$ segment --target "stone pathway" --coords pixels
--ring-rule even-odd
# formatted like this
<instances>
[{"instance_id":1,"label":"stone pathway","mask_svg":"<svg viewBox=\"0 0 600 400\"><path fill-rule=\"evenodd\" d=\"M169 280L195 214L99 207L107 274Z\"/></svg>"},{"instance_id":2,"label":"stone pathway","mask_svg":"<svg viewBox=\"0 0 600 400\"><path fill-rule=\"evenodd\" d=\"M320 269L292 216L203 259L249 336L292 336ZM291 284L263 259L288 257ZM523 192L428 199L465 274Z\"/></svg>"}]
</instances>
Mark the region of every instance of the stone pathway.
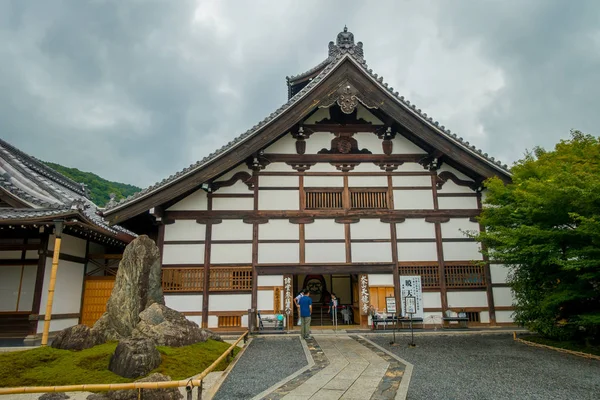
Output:
<instances>
[{"instance_id":1,"label":"stone pathway","mask_svg":"<svg viewBox=\"0 0 600 400\"><path fill-rule=\"evenodd\" d=\"M388 399L395 399L404 373L405 365L376 347L363 338L341 334L339 335L318 335L307 343L315 362L315 366L267 396L263 399L279 399L296 400L317 399L321 400L338 399L375 399L379 400Z\"/></svg>"}]
</instances>

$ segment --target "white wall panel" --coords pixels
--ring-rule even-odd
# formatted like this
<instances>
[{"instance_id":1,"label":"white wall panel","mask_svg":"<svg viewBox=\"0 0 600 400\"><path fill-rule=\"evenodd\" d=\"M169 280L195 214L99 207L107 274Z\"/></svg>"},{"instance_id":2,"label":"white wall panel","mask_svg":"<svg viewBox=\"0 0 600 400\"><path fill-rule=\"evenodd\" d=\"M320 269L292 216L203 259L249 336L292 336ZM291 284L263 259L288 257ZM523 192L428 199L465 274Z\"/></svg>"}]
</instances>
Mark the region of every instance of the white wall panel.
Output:
<instances>
[{"instance_id":1,"label":"white wall panel","mask_svg":"<svg viewBox=\"0 0 600 400\"><path fill-rule=\"evenodd\" d=\"M384 173L386 172L383 170L377 165L371 162L363 162L358 165L354 167L354 168L351 172L350 170L349 176L352 176L353 173L371 172ZM381 144L380 147L381 149Z\"/></svg>"},{"instance_id":2,"label":"white wall panel","mask_svg":"<svg viewBox=\"0 0 600 400\"><path fill-rule=\"evenodd\" d=\"M58 268L52 312L54 314L60 314L79 313L80 311L82 289L83 285L84 265L76 263L70 261L60 260ZM52 266L52 258L47 258L40 309L40 313L45 312L49 284Z\"/></svg>"},{"instance_id":3,"label":"white wall panel","mask_svg":"<svg viewBox=\"0 0 600 400\"><path fill-rule=\"evenodd\" d=\"M35 284L37 271L37 265L29 265L28 266L24 266L20 297L18 311L31 311L32 309L33 300L35 288Z\"/></svg>"},{"instance_id":4,"label":"white wall panel","mask_svg":"<svg viewBox=\"0 0 600 400\"><path fill-rule=\"evenodd\" d=\"M423 292L423 304L424 308L440 308L442 307L441 302L441 296L440 292Z\"/></svg>"},{"instance_id":5,"label":"white wall panel","mask_svg":"<svg viewBox=\"0 0 600 400\"><path fill-rule=\"evenodd\" d=\"M252 263L252 244L211 244L211 263L214 264L239 263Z\"/></svg>"},{"instance_id":6,"label":"white wall panel","mask_svg":"<svg viewBox=\"0 0 600 400\"><path fill-rule=\"evenodd\" d=\"M351 234L351 239L390 239L391 235L390 224L381 222L379 219L365 219L363 218L357 223L350 224Z\"/></svg>"},{"instance_id":7,"label":"white wall panel","mask_svg":"<svg viewBox=\"0 0 600 400\"><path fill-rule=\"evenodd\" d=\"M277 141L270 145L265 149L265 153L284 154L296 154L296 149L295 144L297 140L292 137L291 133L287 133L287 134L277 140Z\"/></svg>"},{"instance_id":8,"label":"white wall panel","mask_svg":"<svg viewBox=\"0 0 600 400\"><path fill-rule=\"evenodd\" d=\"M435 224L427 222L423 219L417 219L407 218L404 222L396 224L396 230L397 238L400 239L416 238L421 239L435 239Z\"/></svg>"},{"instance_id":9,"label":"white wall panel","mask_svg":"<svg viewBox=\"0 0 600 400\"><path fill-rule=\"evenodd\" d=\"M307 263L324 262L322 263L331 262L345 262L345 243L306 243L305 248L305 258Z\"/></svg>"},{"instance_id":10,"label":"white wall panel","mask_svg":"<svg viewBox=\"0 0 600 400\"><path fill-rule=\"evenodd\" d=\"M2 266L0 269L0 311L9 311L13 312L16 310L19 284L21 275L21 266Z\"/></svg>"},{"instance_id":11,"label":"white wall panel","mask_svg":"<svg viewBox=\"0 0 600 400\"><path fill-rule=\"evenodd\" d=\"M221 224L216 224L212 225L212 240L252 240L252 233L253 225L245 223L241 220L227 220L223 219Z\"/></svg>"},{"instance_id":12,"label":"white wall panel","mask_svg":"<svg viewBox=\"0 0 600 400\"><path fill-rule=\"evenodd\" d=\"M202 316L186 316L186 320L187 319L192 322L196 323L200 328L202 324Z\"/></svg>"},{"instance_id":13,"label":"white wall panel","mask_svg":"<svg viewBox=\"0 0 600 400\"><path fill-rule=\"evenodd\" d=\"M180 312L193 312L202 311L203 305L203 295L199 294L184 294L171 295L165 294L165 302L166 306Z\"/></svg>"},{"instance_id":14,"label":"white wall panel","mask_svg":"<svg viewBox=\"0 0 600 400\"><path fill-rule=\"evenodd\" d=\"M442 237L443 239L450 238L468 238L462 231L474 231L479 232L479 224L476 222L472 222L467 218L452 218L447 222L441 224Z\"/></svg>"},{"instance_id":15,"label":"white wall panel","mask_svg":"<svg viewBox=\"0 0 600 400\"><path fill-rule=\"evenodd\" d=\"M258 248L258 262L262 264L265 263L299 263L299 243L259 243Z\"/></svg>"},{"instance_id":16,"label":"white wall panel","mask_svg":"<svg viewBox=\"0 0 600 400\"><path fill-rule=\"evenodd\" d=\"M386 176L348 176L348 183L349 187L379 187L387 189L388 185L387 178Z\"/></svg>"},{"instance_id":17,"label":"white wall panel","mask_svg":"<svg viewBox=\"0 0 600 400\"><path fill-rule=\"evenodd\" d=\"M62 237L60 252L62 254L68 254L74 256L81 257L85 257L86 253L86 240L64 234ZM48 250L54 250L55 239L55 235L50 235L49 239Z\"/></svg>"},{"instance_id":18,"label":"white wall panel","mask_svg":"<svg viewBox=\"0 0 600 400\"><path fill-rule=\"evenodd\" d=\"M513 294L511 288L507 287L496 287L492 288L494 299L494 304L499 307L504 306L512 306L514 301Z\"/></svg>"},{"instance_id":19,"label":"white wall panel","mask_svg":"<svg viewBox=\"0 0 600 400\"><path fill-rule=\"evenodd\" d=\"M335 138L334 134L327 132L314 132L306 142L306 149L305 154L315 154L324 148L329 149L331 148L331 141Z\"/></svg>"},{"instance_id":20,"label":"white wall panel","mask_svg":"<svg viewBox=\"0 0 600 400\"><path fill-rule=\"evenodd\" d=\"M259 225L258 230L258 234L259 240L299 240L299 225L290 223L288 219L270 219L268 223Z\"/></svg>"},{"instance_id":21,"label":"white wall panel","mask_svg":"<svg viewBox=\"0 0 600 400\"><path fill-rule=\"evenodd\" d=\"M164 241L187 240L205 240L206 226L203 224L199 224L194 220L176 220L174 224L165 225L164 230Z\"/></svg>"},{"instance_id":22,"label":"white wall panel","mask_svg":"<svg viewBox=\"0 0 600 400\"><path fill-rule=\"evenodd\" d=\"M260 210L299 210L299 191L295 190L270 190L268 191L260 191L258 199L258 206Z\"/></svg>"},{"instance_id":23,"label":"white wall panel","mask_svg":"<svg viewBox=\"0 0 600 400\"><path fill-rule=\"evenodd\" d=\"M426 154L427 152L422 149L406 138L399 134L393 139L393 147L392 154Z\"/></svg>"},{"instance_id":24,"label":"white wall panel","mask_svg":"<svg viewBox=\"0 0 600 400\"><path fill-rule=\"evenodd\" d=\"M163 246L163 265L176 264L200 264L204 263L204 244L167 244Z\"/></svg>"},{"instance_id":25,"label":"white wall panel","mask_svg":"<svg viewBox=\"0 0 600 400\"><path fill-rule=\"evenodd\" d=\"M305 226L305 240L326 239L345 239L344 224L337 223L332 219L315 219L313 223L307 224Z\"/></svg>"},{"instance_id":26,"label":"white wall panel","mask_svg":"<svg viewBox=\"0 0 600 400\"><path fill-rule=\"evenodd\" d=\"M487 295L485 291L465 291L459 292L452 291L447 293L448 305L449 308L464 307L487 307Z\"/></svg>"},{"instance_id":27,"label":"white wall panel","mask_svg":"<svg viewBox=\"0 0 600 400\"><path fill-rule=\"evenodd\" d=\"M462 261L481 260L483 255L479 252L480 247L479 243L475 242L452 242L448 243L443 243L444 260L449 261Z\"/></svg>"},{"instance_id":28,"label":"white wall panel","mask_svg":"<svg viewBox=\"0 0 600 400\"><path fill-rule=\"evenodd\" d=\"M167 211L188 210L207 210L207 200L206 193L203 189L199 189L178 202L173 205L167 209Z\"/></svg>"},{"instance_id":29,"label":"white wall panel","mask_svg":"<svg viewBox=\"0 0 600 400\"><path fill-rule=\"evenodd\" d=\"M374 125L383 125L383 122L376 117L365 107L363 105L359 103L357 106L357 119L363 119L368 122L372 123ZM374 134L372 135L376 137Z\"/></svg>"},{"instance_id":30,"label":"white wall panel","mask_svg":"<svg viewBox=\"0 0 600 400\"><path fill-rule=\"evenodd\" d=\"M257 278L257 286L283 286L283 275L259 275Z\"/></svg>"},{"instance_id":31,"label":"white wall panel","mask_svg":"<svg viewBox=\"0 0 600 400\"><path fill-rule=\"evenodd\" d=\"M489 312L487 311L481 311L480 314L480 322L483 323L489 323L490 321L489 316Z\"/></svg>"},{"instance_id":32,"label":"white wall panel","mask_svg":"<svg viewBox=\"0 0 600 400\"><path fill-rule=\"evenodd\" d=\"M213 198L212 209L215 210L253 210L254 206L254 198Z\"/></svg>"},{"instance_id":33,"label":"white wall panel","mask_svg":"<svg viewBox=\"0 0 600 400\"><path fill-rule=\"evenodd\" d=\"M374 154L383 154L382 145L382 139L379 139L376 134L372 133L364 132L358 132L353 137L358 141L358 147L361 151L363 149L367 149Z\"/></svg>"},{"instance_id":34,"label":"white wall panel","mask_svg":"<svg viewBox=\"0 0 600 400\"><path fill-rule=\"evenodd\" d=\"M259 188L266 187L299 187L299 176L278 176L266 175L259 177Z\"/></svg>"},{"instance_id":35,"label":"white wall panel","mask_svg":"<svg viewBox=\"0 0 600 400\"><path fill-rule=\"evenodd\" d=\"M20 260L22 255L22 251L18 250L19 251L4 251L0 252L0 259L9 259Z\"/></svg>"},{"instance_id":36,"label":"white wall panel","mask_svg":"<svg viewBox=\"0 0 600 400\"><path fill-rule=\"evenodd\" d=\"M211 294L209 297L209 311L246 311L251 308L251 294Z\"/></svg>"},{"instance_id":37,"label":"white wall panel","mask_svg":"<svg viewBox=\"0 0 600 400\"><path fill-rule=\"evenodd\" d=\"M330 119L330 113L329 108L318 108L316 112L306 119L304 123L307 124L314 124L324 119Z\"/></svg>"},{"instance_id":38,"label":"white wall panel","mask_svg":"<svg viewBox=\"0 0 600 400\"><path fill-rule=\"evenodd\" d=\"M369 286L373 287L377 286L382 287L380 286L394 287L393 276L392 274L368 274L368 276Z\"/></svg>"},{"instance_id":39,"label":"white wall panel","mask_svg":"<svg viewBox=\"0 0 600 400\"><path fill-rule=\"evenodd\" d=\"M439 209L478 209L477 204L477 199L474 197L438 197L438 201Z\"/></svg>"},{"instance_id":40,"label":"white wall panel","mask_svg":"<svg viewBox=\"0 0 600 400\"><path fill-rule=\"evenodd\" d=\"M398 210L409 209L433 209L433 196L431 190L393 190L394 202L394 208Z\"/></svg>"},{"instance_id":41,"label":"white wall panel","mask_svg":"<svg viewBox=\"0 0 600 400\"><path fill-rule=\"evenodd\" d=\"M304 187L344 187L343 180L343 176L304 176Z\"/></svg>"},{"instance_id":42,"label":"white wall panel","mask_svg":"<svg viewBox=\"0 0 600 400\"><path fill-rule=\"evenodd\" d=\"M461 172L450 166L449 165L444 163L445 164L442 164L438 171L438 175L442 172L447 171L452 173L458 178L462 180L464 180L473 181L473 180Z\"/></svg>"},{"instance_id":43,"label":"white wall panel","mask_svg":"<svg viewBox=\"0 0 600 400\"><path fill-rule=\"evenodd\" d=\"M274 310L274 301L273 290L257 290L257 307L259 311L268 310Z\"/></svg>"},{"instance_id":44,"label":"white wall panel","mask_svg":"<svg viewBox=\"0 0 600 400\"><path fill-rule=\"evenodd\" d=\"M393 186L404 187L415 186L432 187L431 179L430 175L397 175L392 177L392 182Z\"/></svg>"},{"instance_id":45,"label":"white wall panel","mask_svg":"<svg viewBox=\"0 0 600 400\"><path fill-rule=\"evenodd\" d=\"M510 323L514 322L513 315L514 311L496 311L496 322L501 323Z\"/></svg>"},{"instance_id":46,"label":"white wall panel","mask_svg":"<svg viewBox=\"0 0 600 400\"><path fill-rule=\"evenodd\" d=\"M237 180L232 186L228 186L219 188L215 193L220 194L252 194L254 189L250 189L242 180Z\"/></svg>"},{"instance_id":47,"label":"white wall panel","mask_svg":"<svg viewBox=\"0 0 600 400\"><path fill-rule=\"evenodd\" d=\"M351 243L352 262L392 262L391 243Z\"/></svg>"},{"instance_id":48,"label":"white wall panel","mask_svg":"<svg viewBox=\"0 0 600 400\"><path fill-rule=\"evenodd\" d=\"M279 162L275 162L268 164L264 170L262 171L271 172L287 172L289 173L296 172L291 166L286 164L287 163Z\"/></svg>"},{"instance_id":49,"label":"white wall panel","mask_svg":"<svg viewBox=\"0 0 600 400\"><path fill-rule=\"evenodd\" d=\"M59 319L51 320L50 325L50 332L57 332L75 325L79 324L78 318L70 318L68 319ZM37 329L37 333L43 333L44 327L44 321L39 321ZM45 311L45 306L44 309Z\"/></svg>"},{"instance_id":50,"label":"white wall panel","mask_svg":"<svg viewBox=\"0 0 600 400\"><path fill-rule=\"evenodd\" d=\"M246 314L241 316L241 327L248 327L248 315Z\"/></svg>"},{"instance_id":51,"label":"white wall panel","mask_svg":"<svg viewBox=\"0 0 600 400\"><path fill-rule=\"evenodd\" d=\"M329 163L325 162L318 162L314 165L309 168L308 172L314 173L312 172L340 172L337 168Z\"/></svg>"},{"instance_id":52,"label":"white wall panel","mask_svg":"<svg viewBox=\"0 0 600 400\"><path fill-rule=\"evenodd\" d=\"M406 162L398 167L394 172L423 172L424 170L423 166L415 162Z\"/></svg>"},{"instance_id":53,"label":"white wall panel","mask_svg":"<svg viewBox=\"0 0 600 400\"><path fill-rule=\"evenodd\" d=\"M510 273L511 272L509 268L503 265L493 264L490 265L491 279L492 283L505 283L508 281L508 277Z\"/></svg>"},{"instance_id":54,"label":"white wall panel","mask_svg":"<svg viewBox=\"0 0 600 400\"><path fill-rule=\"evenodd\" d=\"M214 315L209 315L208 317L207 324L208 328L217 328L218 326L218 316Z\"/></svg>"},{"instance_id":55,"label":"white wall panel","mask_svg":"<svg viewBox=\"0 0 600 400\"><path fill-rule=\"evenodd\" d=\"M428 261L437 262L437 257L436 244L433 242L429 243L398 243L398 261Z\"/></svg>"},{"instance_id":56,"label":"white wall panel","mask_svg":"<svg viewBox=\"0 0 600 400\"><path fill-rule=\"evenodd\" d=\"M475 193L472 189L466 186L460 186L456 184L452 181L448 180L442 187L437 189L438 193Z\"/></svg>"}]
</instances>

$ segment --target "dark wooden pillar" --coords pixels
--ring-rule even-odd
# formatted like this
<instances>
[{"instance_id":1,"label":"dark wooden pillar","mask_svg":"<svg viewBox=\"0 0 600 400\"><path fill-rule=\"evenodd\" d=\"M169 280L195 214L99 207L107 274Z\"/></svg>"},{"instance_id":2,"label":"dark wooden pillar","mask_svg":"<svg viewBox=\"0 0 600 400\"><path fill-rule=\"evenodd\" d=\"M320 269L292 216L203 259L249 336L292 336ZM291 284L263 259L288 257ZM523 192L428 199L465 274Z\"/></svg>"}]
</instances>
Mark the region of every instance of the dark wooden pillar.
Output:
<instances>
[{"instance_id":1,"label":"dark wooden pillar","mask_svg":"<svg viewBox=\"0 0 600 400\"><path fill-rule=\"evenodd\" d=\"M40 234L41 243L38 252L39 255L37 268L32 307L30 318L30 335L37 335L38 319L40 308L45 272L46 262L48 254L48 250L49 234L45 228L39 228L43 230Z\"/></svg>"},{"instance_id":2,"label":"dark wooden pillar","mask_svg":"<svg viewBox=\"0 0 600 400\"><path fill-rule=\"evenodd\" d=\"M396 307L396 312L400 315L401 309L401 300L399 271L398 252L396 221L392 219L390 226L391 249L392 253L393 274L394 292ZM393 187L392 176L388 174L388 199L389 209L394 210Z\"/></svg>"},{"instance_id":3,"label":"dark wooden pillar","mask_svg":"<svg viewBox=\"0 0 600 400\"><path fill-rule=\"evenodd\" d=\"M441 222L435 222L435 231L436 247L438 263L438 270L440 286L442 311L444 313L448 309L447 292L446 288L445 269L442 237L441 226ZM433 198L434 210L439 210L437 191L437 172L434 172L431 176Z\"/></svg>"},{"instance_id":4,"label":"dark wooden pillar","mask_svg":"<svg viewBox=\"0 0 600 400\"><path fill-rule=\"evenodd\" d=\"M484 270L484 274L486 282L486 291L487 297L489 318L489 322L491 326L496 326L497 322L496 323L495 305L491 275L490 265L489 258L485 253L487 249L483 243L482 244L483 260L485 261ZM482 193L478 191L477 196L477 206L480 211L482 210L482 203L481 199ZM485 227L481 224L479 224L480 232L485 232Z\"/></svg>"},{"instance_id":5,"label":"dark wooden pillar","mask_svg":"<svg viewBox=\"0 0 600 400\"><path fill-rule=\"evenodd\" d=\"M202 310L202 328L208 328L209 308L210 275L211 244L212 238L212 224L210 221L206 221L204 256L204 274L203 287ZM211 193L207 193L207 209L208 211L212 210L212 203L213 199Z\"/></svg>"},{"instance_id":6,"label":"dark wooden pillar","mask_svg":"<svg viewBox=\"0 0 600 400\"><path fill-rule=\"evenodd\" d=\"M258 254L258 245L259 225L257 221L253 221L252 240L252 284L251 303L251 307L254 311L253 315L257 315L257 296L258 278L257 274ZM255 168L253 171L253 181L254 185L253 190L253 208L256 213L258 210L259 182L259 169ZM256 326L256 324L252 324L251 326Z\"/></svg>"}]
</instances>

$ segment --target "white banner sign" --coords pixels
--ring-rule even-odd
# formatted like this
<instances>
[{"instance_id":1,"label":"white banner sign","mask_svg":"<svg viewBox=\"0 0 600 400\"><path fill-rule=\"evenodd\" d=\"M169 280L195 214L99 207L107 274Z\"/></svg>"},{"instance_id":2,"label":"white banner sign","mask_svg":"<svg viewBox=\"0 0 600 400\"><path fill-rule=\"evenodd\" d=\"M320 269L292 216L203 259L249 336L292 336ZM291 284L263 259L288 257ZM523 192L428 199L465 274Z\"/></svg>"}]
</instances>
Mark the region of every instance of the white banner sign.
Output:
<instances>
[{"instance_id":1,"label":"white banner sign","mask_svg":"<svg viewBox=\"0 0 600 400\"><path fill-rule=\"evenodd\" d=\"M415 313L413 314L413 318L424 318L421 277L419 276L400 276L401 304L402 310L401 317L410 317L406 312L405 305L406 304L405 299L408 296L414 296L415 300Z\"/></svg>"}]
</instances>

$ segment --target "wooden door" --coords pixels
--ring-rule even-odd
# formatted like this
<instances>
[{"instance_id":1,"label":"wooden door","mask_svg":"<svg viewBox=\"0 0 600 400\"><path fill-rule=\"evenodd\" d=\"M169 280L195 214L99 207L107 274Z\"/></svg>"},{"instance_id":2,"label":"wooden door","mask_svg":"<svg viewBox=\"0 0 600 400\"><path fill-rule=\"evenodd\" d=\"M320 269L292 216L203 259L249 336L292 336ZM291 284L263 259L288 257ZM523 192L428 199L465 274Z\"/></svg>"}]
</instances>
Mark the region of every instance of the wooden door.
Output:
<instances>
[{"instance_id":1,"label":"wooden door","mask_svg":"<svg viewBox=\"0 0 600 400\"><path fill-rule=\"evenodd\" d=\"M378 312L387 312L386 301L386 297L394 297L394 287L370 287L369 289L371 305L375 307Z\"/></svg>"},{"instance_id":2,"label":"wooden door","mask_svg":"<svg viewBox=\"0 0 600 400\"><path fill-rule=\"evenodd\" d=\"M90 327L99 319L106 310L106 305L112 291L115 281L115 276L103 276L101 277L86 277L85 279L83 301L81 317L81 324L84 324Z\"/></svg>"}]
</instances>

